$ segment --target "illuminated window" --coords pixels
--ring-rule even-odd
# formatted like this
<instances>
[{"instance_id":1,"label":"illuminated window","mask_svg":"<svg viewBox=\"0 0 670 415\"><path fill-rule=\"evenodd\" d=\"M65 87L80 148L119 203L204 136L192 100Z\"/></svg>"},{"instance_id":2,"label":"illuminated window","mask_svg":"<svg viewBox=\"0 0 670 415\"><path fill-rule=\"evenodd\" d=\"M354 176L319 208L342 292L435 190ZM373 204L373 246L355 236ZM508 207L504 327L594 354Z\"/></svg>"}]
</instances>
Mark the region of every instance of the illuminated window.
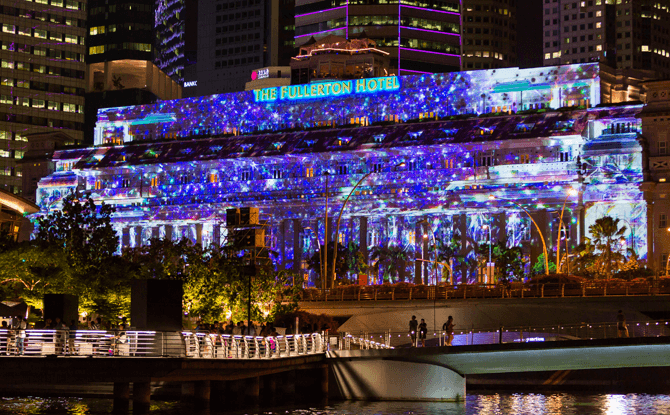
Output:
<instances>
[{"instance_id":1,"label":"illuminated window","mask_svg":"<svg viewBox=\"0 0 670 415\"><path fill-rule=\"evenodd\" d=\"M94 35L103 34L105 33L105 26L99 26L95 27L91 27L89 31L90 35Z\"/></svg>"},{"instance_id":2,"label":"illuminated window","mask_svg":"<svg viewBox=\"0 0 670 415\"><path fill-rule=\"evenodd\" d=\"M11 156L11 155L10 151L4 150L0 150L0 157L5 157L7 158Z\"/></svg>"},{"instance_id":3,"label":"illuminated window","mask_svg":"<svg viewBox=\"0 0 670 415\"><path fill-rule=\"evenodd\" d=\"M159 178L157 177L153 177L155 178L151 178L151 187L157 187L159 184Z\"/></svg>"},{"instance_id":4,"label":"illuminated window","mask_svg":"<svg viewBox=\"0 0 670 415\"><path fill-rule=\"evenodd\" d=\"M450 169L454 168L454 161L452 159L448 159L446 160L445 161L445 168Z\"/></svg>"},{"instance_id":5,"label":"illuminated window","mask_svg":"<svg viewBox=\"0 0 670 415\"><path fill-rule=\"evenodd\" d=\"M214 172L212 173L210 173L209 180L210 183L217 183L219 182L219 178L218 173ZM248 179L244 179L243 177L243 180L250 180Z\"/></svg>"},{"instance_id":6,"label":"illuminated window","mask_svg":"<svg viewBox=\"0 0 670 415\"><path fill-rule=\"evenodd\" d=\"M3 58L1 65L2 68L14 69L14 62L12 61L4 60Z\"/></svg>"},{"instance_id":7,"label":"illuminated window","mask_svg":"<svg viewBox=\"0 0 670 415\"><path fill-rule=\"evenodd\" d=\"M65 37L65 42L68 43L73 44L77 44L78 42L78 38L76 35L72 35L66 34Z\"/></svg>"},{"instance_id":8,"label":"illuminated window","mask_svg":"<svg viewBox=\"0 0 670 415\"><path fill-rule=\"evenodd\" d=\"M47 31L45 30L35 29L34 33L34 37L44 39L48 38L47 37Z\"/></svg>"},{"instance_id":9,"label":"illuminated window","mask_svg":"<svg viewBox=\"0 0 670 415\"><path fill-rule=\"evenodd\" d=\"M37 108L45 108L45 100L39 99L33 99L32 106L32 107Z\"/></svg>"},{"instance_id":10,"label":"illuminated window","mask_svg":"<svg viewBox=\"0 0 670 415\"><path fill-rule=\"evenodd\" d=\"M63 104L63 109L61 109L65 112L76 112L76 104L64 103Z\"/></svg>"},{"instance_id":11,"label":"illuminated window","mask_svg":"<svg viewBox=\"0 0 670 415\"><path fill-rule=\"evenodd\" d=\"M282 179L282 170L278 169L274 169L273 172L273 179Z\"/></svg>"},{"instance_id":12,"label":"illuminated window","mask_svg":"<svg viewBox=\"0 0 670 415\"><path fill-rule=\"evenodd\" d=\"M25 153L25 151L15 150L14 153L14 158L17 159L22 159Z\"/></svg>"},{"instance_id":13,"label":"illuminated window","mask_svg":"<svg viewBox=\"0 0 670 415\"><path fill-rule=\"evenodd\" d=\"M105 45L99 45L101 46L97 46L89 47L89 54L91 55L104 53L105 51Z\"/></svg>"},{"instance_id":14,"label":"illuminated window","mask_svg":"<svg viewBox=\"0 0 670 415\"><path fill-rule=\"evenodd\" d=\"M102 181L100 180L96 180L95 183L95 189L98 190L102 189Z\"/></svg>"},{"instance_id":15,"label":"illuminated window","mask_svg":"<svg viewBox=\"0 0 670 415\"><path fill-rule=\"evenodd\" d=\"M47 109L55 111L58 111L60 108L60 103L52 101L48 101L47 105Z\"/></svg>"},{"instance_id":16,"label":"illuminated window","mask_svg":"<svg viewBox=\"0 0 670 415\"><path fill-rule=\"evenodd\" d=\"M314 169L313 167L309 167L305 169L305 177L314 177Z\"/></svg>"},{"instance_id":17,"label":"illuminated window","mask_svg":"<svg viewBox=\"0 0 670 415\"><path fill-rule=\"evenodd\" d=\"M10 33L14 34L16 30L16 26L15 25L3 24L2 29L2 31L6 33Z\"/></svg>"}]
</instances>

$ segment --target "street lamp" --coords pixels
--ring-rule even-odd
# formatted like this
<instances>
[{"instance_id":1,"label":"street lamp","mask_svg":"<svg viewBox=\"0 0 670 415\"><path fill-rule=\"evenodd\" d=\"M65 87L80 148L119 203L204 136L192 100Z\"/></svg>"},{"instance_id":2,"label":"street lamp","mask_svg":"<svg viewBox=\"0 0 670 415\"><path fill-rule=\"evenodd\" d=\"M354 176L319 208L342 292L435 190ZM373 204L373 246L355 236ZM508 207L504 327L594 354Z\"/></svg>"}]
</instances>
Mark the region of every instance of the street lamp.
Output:
<instances>
[{"instance_id":1,"label":"street lamp","mask_svg":"<svg viewBox=\"0 0 670 415\"><path fill-rule=\"evenodd\" d=\"M341 209L339 213L337 222L336 227L336 239L334 247L333 264L332 276L331 281L334 287L335 275L335 271L337 255L337 248L339 241L339 231L341 218L347 203L349 199L356 189L365 179L371 175L380 172L374 170L365 174L354 186L344 201ZM398 167L404 167L406 163L402 162L393 167L392 170ZM326 264L328 262L324 261Z\"/></svg>"},{"instance_id":2,"label":"street lamp","mask_svg":"<svg viewBox=\"0 0 670 415\"><path fill-rule=\"evenodd\" d=\"M560 249L561 231L563 223L563 217L565 208L569 197L577 195L579 193L575 189L571 188L567 191L567 195L564 201L560 215L558 232L557 239L557 259L556 263L557 269L557 274L560 270ZM567 231L567 226L566 229Z\"/></svg>"},{"instance_id":3,"label":"street lamp","mask_svg":"<svg viewBox=\"0 0 670 415\"><path fill-rule=\"evenodd\" d=\"M670 256L669 254L666 263L666 277L670 276L668 274L668 273L670 265ZM670 227L666 229L668 230L666 231L670 232Z\"/></svg>"},{"instance_id":4,"label":"street lamp","mask_svg":"<svg viewBox=\"0 0 670 415\"><path fill-rule=\"evenodd\" d=\"M489 231L489 254L488 261L486 269L487 269L487 279L492 279L490 274L489 276L492 259L492 228L490 225L486 224L482 225L482 229L488 229Z\"/></svg>"},{"instance_id":5,"label":"street lamp","mask_svg":"<svg viewBox=\"0 0 670 415\"><path fill-rule=\"evenodd\" d=\"M547 249L544 237L541 230L539 226L533 218L531 214L522 206L516 202L512 200L505 200L512 203L516 206L523 210L528 216L531 220L539 234L543 245L543 249L545 264L545 274L547 275L549 274L548 257ZM496 200L496 196L490 195L488 200Z\"/></svg>"}]
</instances>

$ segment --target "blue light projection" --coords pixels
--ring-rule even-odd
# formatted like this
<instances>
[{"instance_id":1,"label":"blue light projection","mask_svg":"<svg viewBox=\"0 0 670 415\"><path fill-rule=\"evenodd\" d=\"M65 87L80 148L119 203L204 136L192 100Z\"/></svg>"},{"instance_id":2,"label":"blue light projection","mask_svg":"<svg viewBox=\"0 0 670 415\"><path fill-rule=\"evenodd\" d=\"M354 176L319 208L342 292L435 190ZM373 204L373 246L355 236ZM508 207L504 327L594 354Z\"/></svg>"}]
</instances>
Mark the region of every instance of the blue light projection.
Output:
<instances>
[{"instance_id":1,"label":"blue light projection","mask_svg":"<svg viewBox=\"0 0 670 415\"><path fill-rule=\"evenodd\" d=\"M338 125L362 124L393 120L405 121L422 118L427 113L437 117L498 112L516 112L532 109L554 109L567 106L586 105L593 106L599 103L600 92L598 63L526 69L511 68L441 74L412 75L399 77L399 88L377 92L346 95L319 99L316 105L313 99L293 100L268 100L255 103L255 92L250 91L160 102L150 105L100 109L96 126L95 145L119 142L157 140L185 137L248 133L260 131L276 131ZM167 115L174 115L176 121L149 123L144 120L159 119Z\"/></svg>"},{"instance_id":2,"label":"blue light projection","mask_svg":"<svg viewBox=\"0 0 670 415\"><path fill-rule=\"evenodd\" d=\"M642 182L642 154L638 139L641 106L551 110L556 106L587 101L598 103L598 67L590 64L578 66L401 77L397 91L290 102L254 103L252 92L163 102L154 105L101 110L98 125L100 142L126 143L55 152L56 172L40 181L36 198L43 210L59 209L61 198L72 190L90 192L94 199L115 205L114 225L124 246L138 246L153 236L184 237L204 244L226 242L225 211L231 207L257 206L269 224L268 243L278 255L276 266L306 276L308 285L319 284L318 274L306 268L306 262L324 241L325 196L329 198L328 239L358 245L369 262L379 247L392 247L404 259L392 274L388 264L377 264L368 280L372 283L391 281L434 282L433 264L419 260L434 258L433 241L457 241L459 256L453 262L454 278L439 269L438 282L474 282L481 279L481 261L474 248L489 239L488 226L492 227L491 239L522 247L531 264L542 251L538 236L522 206L539 223L550 251L558 236L558 213L571 187L581 194L568 199L564 220L571 248L578 244L592 222L606 213L625 220L630 225L625 238L642 260L646 257L646 208L638 185ZM372 123L384 114L386 122L365 126L331 122L319 128L272 131L271 125L290 123L307 127L336 108L345 108L344 116ZM499 106L510 114L446 117L450 112L489 112ZM344 206L339 235L335 235L335 221L355 183L370 173ZM355 280L355 275L339 276L340 282ZM165 132L164 141L154 142L159 132ZM513 112L533 105L534 110ZM456 85L469 85L467 92Z\"/></svg>"}]
</instances>

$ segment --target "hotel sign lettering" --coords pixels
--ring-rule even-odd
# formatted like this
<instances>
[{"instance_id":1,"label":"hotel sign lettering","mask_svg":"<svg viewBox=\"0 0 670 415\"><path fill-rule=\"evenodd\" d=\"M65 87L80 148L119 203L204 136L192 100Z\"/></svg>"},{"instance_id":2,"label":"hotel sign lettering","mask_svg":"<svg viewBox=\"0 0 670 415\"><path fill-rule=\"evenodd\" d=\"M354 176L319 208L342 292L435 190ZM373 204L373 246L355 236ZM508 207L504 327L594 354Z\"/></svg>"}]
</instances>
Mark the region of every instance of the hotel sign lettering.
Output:
<instances>
[{"instance_id":1,"label":"hotel sign lettering","mask_svg":"<svg viewBox=\"0 0 670 415\"><path fill-rule=\"evenodd\" d=\"M314 99L332 97L340 97L353 94L395 91L400 88L399 78L396 76L385 77L351 80L314 83L312 84L296 85L268 88L253 91L255 102L273 102L279 100L289 100Z\"/></svg>"}]
</instances>

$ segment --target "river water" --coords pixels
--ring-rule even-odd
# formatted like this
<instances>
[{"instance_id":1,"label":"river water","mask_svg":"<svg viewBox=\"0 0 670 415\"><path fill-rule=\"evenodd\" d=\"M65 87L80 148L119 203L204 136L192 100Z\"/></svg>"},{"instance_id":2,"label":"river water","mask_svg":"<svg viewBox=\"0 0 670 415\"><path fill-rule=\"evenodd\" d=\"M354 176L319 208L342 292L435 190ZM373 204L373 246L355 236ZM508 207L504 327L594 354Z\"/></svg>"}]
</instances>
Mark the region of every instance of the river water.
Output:
<instances>
[{"instance_id":1,"label":"river water","mask_svg":"<svg viewBox=\"0 0 670 415\"><path fill-rule=\"evenodd\" d=\"M204 410L188 403L164 401L153 401L149 414L154 415L240 415L244 414L275 415L462 415L489 414L514 415L595 414L612 415L635 414L670 414L670 395L644 394L609 394L549 393L506 393L468 394L465 402L457 403L395 402L356 402L350 401L332 402L327 405L296 404L281 406L240 409L232 410L223 406L213 406ZM0 397L0 415L98 415L111 413L111 399L85 398L8 397Z\"/></svg>"}]
</instances>

